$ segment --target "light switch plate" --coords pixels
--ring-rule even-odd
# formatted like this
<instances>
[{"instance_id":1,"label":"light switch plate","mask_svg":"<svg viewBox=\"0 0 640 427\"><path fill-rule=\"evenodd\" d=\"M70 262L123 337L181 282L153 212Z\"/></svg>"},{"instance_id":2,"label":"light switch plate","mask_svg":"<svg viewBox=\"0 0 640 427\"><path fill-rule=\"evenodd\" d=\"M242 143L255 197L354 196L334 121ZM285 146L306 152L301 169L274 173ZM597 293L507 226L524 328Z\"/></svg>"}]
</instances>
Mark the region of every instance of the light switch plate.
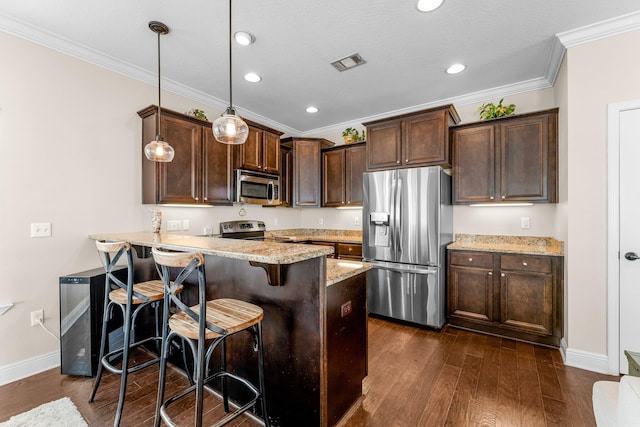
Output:
<instances>
[{"instance_id":1,"label":"light switch plate","mask_svg":"<svg viewBox=\"0 0 640 427\"><path fill-rule=\"evenodd\" d=\"M524 229L529 229L530 227L530 218L528 217L522 217L521 220L521 228Z\"/></svg>"}]
</instances>

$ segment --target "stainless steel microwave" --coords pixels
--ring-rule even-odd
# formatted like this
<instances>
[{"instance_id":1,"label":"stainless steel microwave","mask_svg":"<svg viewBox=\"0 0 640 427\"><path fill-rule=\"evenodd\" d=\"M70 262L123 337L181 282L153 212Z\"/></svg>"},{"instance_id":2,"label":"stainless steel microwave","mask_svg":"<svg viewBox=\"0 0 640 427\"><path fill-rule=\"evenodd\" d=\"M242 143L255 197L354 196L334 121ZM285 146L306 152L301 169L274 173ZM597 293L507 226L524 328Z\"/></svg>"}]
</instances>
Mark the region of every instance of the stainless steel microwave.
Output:
<instances>
[{"instance_id":1,"label":"stainless steel microwave","mask_svg":"<svg viewBox=\"0 0 640 427\"><path fill-rule=\"evenodd\" d=\"M278 175L267 174L245 170L238 169L234 171L234 202L242 203L266 205L280 205L280 179Z\"/></svg>"}]
</instances>

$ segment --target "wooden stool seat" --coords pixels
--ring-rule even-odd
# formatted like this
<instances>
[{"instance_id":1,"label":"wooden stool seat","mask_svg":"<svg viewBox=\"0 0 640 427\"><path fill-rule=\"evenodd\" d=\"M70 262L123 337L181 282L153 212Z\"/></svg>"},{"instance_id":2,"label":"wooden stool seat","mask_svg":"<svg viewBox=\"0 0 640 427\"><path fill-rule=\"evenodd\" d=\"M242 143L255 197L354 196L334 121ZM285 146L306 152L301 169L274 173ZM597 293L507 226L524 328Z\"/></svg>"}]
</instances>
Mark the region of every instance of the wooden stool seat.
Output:
<instances>
[{"instance_id":1,"label":"wooden stool seat","mask_svg":"<svg viewBox=\"0 0 640 427\"><path fill-rule=\"evenodd\" d=\"M206 321L224 329L230 334L250 327L260 322L264 317L263 311L259 306L235 299L217 299L206 302ZM181 335L191 339L198 339L199 335L198 327L198 323L190 317L184 312L179 312L169 318L169 325L170 329ZM209 340L219 337L221 335L206 328L205 333L205 339ZM190 307L195 313L199 313L199 304L194 306Z\"/></svg>"},{"instance_id":2,"label":"wooden stool seat","mask_svg":"<svg viewBox=\"0 0 640 427\"><path fill-rule=\"evenodd\" d=\"M138 283L133 285L132 304L139 304L151 301L158 301L164 299L164 283L160 280L154 280ZM127 304L127 290L120 288L109 293L109 300L122 304ZM149 299L146 301L140 298L136 297L135 293L142 295ZM183 292L181 286L177 293Z\"/></svg>"}]
</instances>

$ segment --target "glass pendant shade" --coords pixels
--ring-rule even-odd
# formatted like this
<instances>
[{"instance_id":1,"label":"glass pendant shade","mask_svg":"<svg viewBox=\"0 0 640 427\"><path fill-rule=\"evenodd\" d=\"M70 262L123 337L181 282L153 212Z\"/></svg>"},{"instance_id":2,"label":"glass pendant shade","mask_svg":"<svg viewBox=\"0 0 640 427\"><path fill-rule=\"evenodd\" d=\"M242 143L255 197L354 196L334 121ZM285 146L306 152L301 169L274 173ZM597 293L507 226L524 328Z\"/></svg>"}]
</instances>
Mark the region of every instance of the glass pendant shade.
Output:
<instances>
[{"instance_id":1,"label":"glass pendant shade","mask_svg":"<svg viewBox=\"0 0 640 427\"><path fill-rule=\"evenodd\" d=\"M247 125L240 117L236 115L234 110L228 107L224 114L214 121L212 127L215 139L222 143L235 145L242 144L247 140L249 130Z\"/></svg>"},{"instance_id":2,"label":"glass pendant shade","mask_svg":"<svg viewBox=\"0 0 640 427\"><path fill-rule=\"evenodd\" d=\"M144 150L146 158L152 161L159 162L170 162L173 160L175 153L174 149L167 143L164 141L156 139L150 142L146 145Z\"/></svg>"}]
</instances>

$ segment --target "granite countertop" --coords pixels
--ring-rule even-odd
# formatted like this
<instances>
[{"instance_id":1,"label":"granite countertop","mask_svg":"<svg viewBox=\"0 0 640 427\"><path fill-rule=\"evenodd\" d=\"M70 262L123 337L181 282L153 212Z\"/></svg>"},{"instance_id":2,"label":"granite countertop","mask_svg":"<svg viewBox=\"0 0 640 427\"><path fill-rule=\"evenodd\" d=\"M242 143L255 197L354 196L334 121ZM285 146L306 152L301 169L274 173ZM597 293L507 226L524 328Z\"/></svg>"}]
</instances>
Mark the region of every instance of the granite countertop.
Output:
<instances>
[{"instance_id":1,"label":"granite countertop","mask_svg":"<svg viewBox=\"0 0 640 427\"><path fill-rule=\"evenodd\" d=\"M327 261L326 278L327 286L328 286L357 275L371 269L371 265L367 263L363 262L328 258Z\"/></svg>"},{"instance_id":2,"label":"granite countertop","mask_svg":"<svg viewBox=\"0 0 640 427\"><path fill-rule=\"evenodd\" d=\"M456 234L455 241L447 246L447 249L454 250L474 250L492 252L517 253L537 255L564 256L564 242L548 237L524 236L481 235L465 234Z\"/></svg>"},{"instance_id":3,"label":"granite countertop","mask_svg":"<svg viewBox=\"0 0 640 427\"><path fill-rule=\"evenodd\" d=\"M321 241L344 243L361 244L362 242L362 230L346 230L324 229L291 229L266 231L264 236L292 242Z\"/></svg>"},{"instance_id":4,"label":"granite countertop","mask_svg":"<svg viewBox=\"0 0 640 427\"><path fill-rule=\"evenodd\" d=\"M215 237L194 236L168 233L155 234L150 232L131 232L129 233L109 233L93 234L88 237L97 240L106 240L111 241L124 240L133 244L151 247L160 247L168 249L183 251L197 251L204 254L245 260L269 264L290 264L326 255L333 253L333 249L325 246L244 240L230 239Z\"/></svg>"}]
</instances>

